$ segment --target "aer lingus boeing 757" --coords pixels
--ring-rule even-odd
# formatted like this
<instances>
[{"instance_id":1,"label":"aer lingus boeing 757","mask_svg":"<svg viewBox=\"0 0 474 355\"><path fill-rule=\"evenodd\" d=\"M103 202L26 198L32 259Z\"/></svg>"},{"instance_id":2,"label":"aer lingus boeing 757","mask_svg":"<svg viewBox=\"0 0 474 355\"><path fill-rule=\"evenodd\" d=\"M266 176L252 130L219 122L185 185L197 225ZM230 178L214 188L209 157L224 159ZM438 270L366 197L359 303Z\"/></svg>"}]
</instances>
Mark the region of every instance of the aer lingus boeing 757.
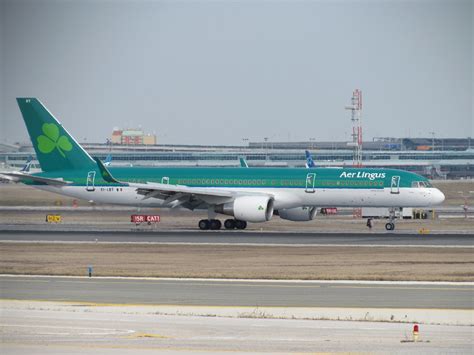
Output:
<instances>
[{"instance_id":1,"label":"aer lingus boeing 757","mask_svg":"<svg viewBox=\"0 0 474 355\"><path fill-rule=\"evenodd\" d=\"M443 193L432 186L426 178L406 171L387 169L345 168L199 168L107 167L98 159L93 159L36 98L17 98L18 103L43 172L32 174L22 172L5 173L16 180L36 188L64 195L100 203L168 208L207 209L209 218L199 221L199 229L221 229L221 223L216 217L218 213L235 217L224 222L226 229L244 229L248 222L267 222L275 214L289 221L308 221L313 219L318 207L427 207L441 203L444 199ZM393 217L385 227L390 230L394 228Z\"/></svg>"}]
</instances>

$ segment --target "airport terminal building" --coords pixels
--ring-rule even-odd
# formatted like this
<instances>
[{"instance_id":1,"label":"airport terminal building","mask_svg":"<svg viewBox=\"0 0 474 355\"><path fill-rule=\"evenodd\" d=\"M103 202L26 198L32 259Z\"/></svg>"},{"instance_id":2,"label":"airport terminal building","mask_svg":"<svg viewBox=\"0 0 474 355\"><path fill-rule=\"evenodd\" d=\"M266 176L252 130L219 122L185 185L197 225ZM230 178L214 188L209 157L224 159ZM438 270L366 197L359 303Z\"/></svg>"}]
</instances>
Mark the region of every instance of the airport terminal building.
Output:
<instances>
[{"instance_id":1,"label":"airport terminal building","mask_svg":"<svg viewBox=\"0 0 474 355\"><path fill-rule=\"evenodd\" d=\"M245 146L166 145L130 145L89 143L82 145L93 156L104 160L111 153L113 166L235 166L239 166L239 157L245 157L250 167L305 167L305 150L309 150L317 167L348 167L353 165L353 151L347 147L347 142L250 142ZM417 173L433 179L474 179L474 150L469 139L455 139L405 138L401 139L391 138L385 138L363 143L362 165L369 167L402 169ZM21 167L30 156L36 158L31 144L19 145L0 144L0 164L7 168L15 169Z\"/></svg>"}]
</instances>

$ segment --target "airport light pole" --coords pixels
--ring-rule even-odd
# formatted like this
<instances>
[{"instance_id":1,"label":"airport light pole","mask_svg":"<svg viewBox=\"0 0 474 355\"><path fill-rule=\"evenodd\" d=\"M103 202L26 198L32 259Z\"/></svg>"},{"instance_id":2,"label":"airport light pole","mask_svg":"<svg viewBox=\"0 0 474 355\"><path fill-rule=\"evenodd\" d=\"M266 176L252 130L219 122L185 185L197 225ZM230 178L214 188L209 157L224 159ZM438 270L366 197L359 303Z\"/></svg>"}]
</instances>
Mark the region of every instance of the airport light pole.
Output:
<instances>
[{"instance_id":1,"label":"airport light pole","mask_svg":"<svg viewBox=\"0 0 474 355\"><path fill-rule=\"evenodd\" d=\"M351 111L351 120L353 125L352 132L352 142L348 142L350 143L346 144L354 149L353 156L353 167L362 167L362 128L361 121L362 99L362 94L361 90L357 89L353 92L351 100L351 105L345 106L345 109Z\"/></svg>"},{"instance_id":2,"label":"airport light pole","mask_svg":"<svg viewBox=\"0 0 474 355\"><path fill-rule=\"evenodd\" d=\"M242 138L243 144L243 149L245 149L246 143L248 145L249 138L244 138L246 137Z\"/></svg>"},{"instance_id":3,"label":"airport light pole","mask_svg":"<svg viewBox=\"0 0 474 355\"><path fill-rule=\"evenodd\" d=\"M429 132L432 136L432 152L436 151L435 150L435 132Z\"/></svg>"}]
</instances>

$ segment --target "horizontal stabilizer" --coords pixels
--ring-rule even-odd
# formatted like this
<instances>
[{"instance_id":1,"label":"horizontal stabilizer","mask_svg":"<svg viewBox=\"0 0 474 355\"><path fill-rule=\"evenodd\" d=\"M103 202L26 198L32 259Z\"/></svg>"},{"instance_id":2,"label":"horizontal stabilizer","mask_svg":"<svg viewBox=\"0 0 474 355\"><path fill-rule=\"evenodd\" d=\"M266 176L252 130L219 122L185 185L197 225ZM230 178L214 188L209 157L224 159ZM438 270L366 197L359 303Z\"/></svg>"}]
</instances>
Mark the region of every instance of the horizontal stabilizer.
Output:
<instances>
[{"instance_id":1,"label":"horizontal stabilizer","mask_svg":"<svg viewBox=\"0 0 474 355\"><path fill-rule=\"evenodd\" d=\"M61 179L56 179L41 177L33 175L25 174L17 172L12 172L14 173L5 172L7 173L2 173L0 174L11 178L12 181L19 182L34 182L49 185L63 186L64 185L70 184L72 182L65 181Z\"/></svg>"}]
</instances>

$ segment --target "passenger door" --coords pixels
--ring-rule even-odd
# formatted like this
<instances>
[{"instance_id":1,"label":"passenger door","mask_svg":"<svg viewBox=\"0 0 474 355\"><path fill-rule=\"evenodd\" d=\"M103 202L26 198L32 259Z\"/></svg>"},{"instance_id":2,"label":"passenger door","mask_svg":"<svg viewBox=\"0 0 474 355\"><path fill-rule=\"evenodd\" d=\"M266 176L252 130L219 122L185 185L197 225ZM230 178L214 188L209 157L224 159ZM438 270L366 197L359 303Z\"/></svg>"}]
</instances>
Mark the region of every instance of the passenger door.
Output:
<instances>
[{"instance_id":1,"label":"passenger door","mask_svg":"<svg viewBox=\"0 0 474 355\"><path fill-rule=\"evenodd\" d=\"M94 182L95 184L95 178L96 172L94 171L89 171L87 175L86 187L86 191L93 192L91 191L95 191L95 187Z\"/></svg>"},{"instance_id":2,"label":"passenger door","mask_svg":"<svg viewBox=\"0 0 474 355\"><path fill-rule=\"evenodd\" d=\"M308 193L314 193L315 191L315 184L316 174L314 173L308 173L306 177L306 185L305 192Z\"/></svg>"},{"instance_id":3,"label":"passenger door","mask_svg":"<svg viewBox=\"0 0 474 355\"><path fill-rule=\"evenodd\" d=\"M394 194L399 194L400 176L392 176L391 181L391 193Z\"/></svg>"}]
</instances>

